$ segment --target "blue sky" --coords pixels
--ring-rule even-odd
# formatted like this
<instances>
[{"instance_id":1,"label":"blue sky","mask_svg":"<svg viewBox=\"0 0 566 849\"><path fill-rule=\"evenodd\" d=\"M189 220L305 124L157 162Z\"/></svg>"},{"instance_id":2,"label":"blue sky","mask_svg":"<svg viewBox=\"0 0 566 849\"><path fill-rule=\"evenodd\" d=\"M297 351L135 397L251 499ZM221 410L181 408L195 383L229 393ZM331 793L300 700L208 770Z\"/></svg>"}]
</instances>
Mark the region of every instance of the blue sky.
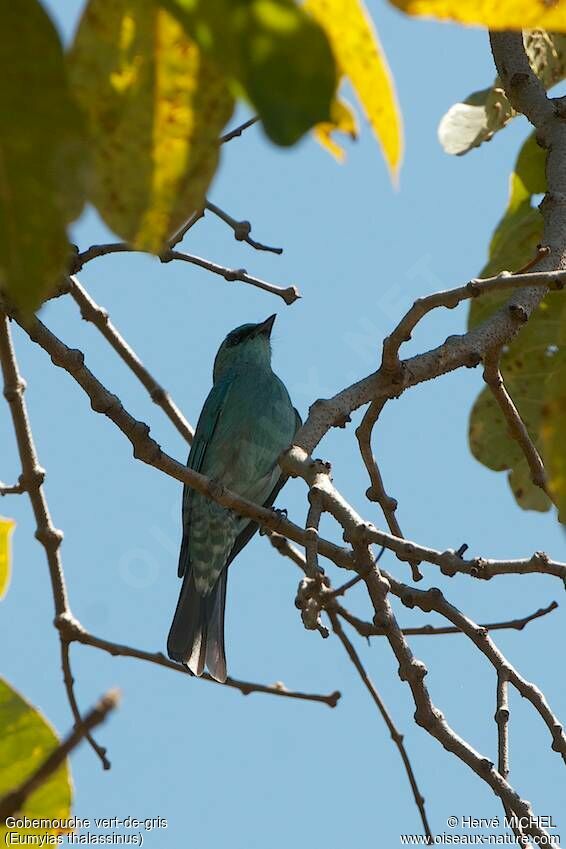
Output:
<instances>
[{"instance_id":1,"label":"blue sky","mask_svg":"<svg viewBox=\"0 0 566 849\"><path fill-rule=\"evenodd\" d=\"M256 127L228 145L209 197L235 217L250 219L256 238L286 249L281 257L254 252L211 215L197 225L184 245L189 251L282 284L297 283L304 298L291 307L252 287L223 281L187 264L162 265L148 257L122 254L92 262L79 276L153 373L166 386L193 424L210 387L213 357L221 340L236 325L278 313L274 334L274 365L303 416L314 399L334 392L377 367L381 341L416 296L465 282L483 266L490 236L505 204L509 171L528 129L520 118L489 144L461 159L445 155L436 140L437 121L452 103L489 84L494 75L486 32L408 19L379 1L369 4L392 65L405 122L406 153L398 192L391 187L380 152L366 125L341 167L309 138L290 151L274 148ZM133 660L109 657L89 647L72 646L77 697L85 710L109 686L120 686L123 704L96 736L108 749L113 769L105 773L87 745L73 755L74 813L81 817L165 816L169 828L144 835L149 849L184 846L281 849L315 842L330 849L351 845L397 846L400 832L420 832L421 826L398 753L339 643L304 630L293 603L299 574L257 537L232 566L228 598L227 639L229 672L238 677L312 691L344 693L338 708L235 692ZM180 536L180 485L133 460L129 444L108 420L93 414L81 389L15 330L18 358L29 388L26 397L55 525L64 530L63 558L73 610L89 631L149 650L163 650L179 587L175 567ZM407 536L438 549L468 543L473 554L495 557L525 556L540 548L564 560L565 537L550 514L523 513L514 503L505 478L478 465L467 447L467 413L482 384L480 370L465 370L414 389L386 406L374 442L388 490L399 499L399 520ZM13 583L0 611L5 638L0 646L1 673L42 710L62 734L72 723L62 684L47 569L25 498L3 500L2 512L16 518ZM495 641L523 674L543 689L558 716L566 716L561 649L566 620L559 581L539 576L500 578L487 583L442 578L434 566L425 566L425 586L438 585L477 622L520 616L558 599L560 610L520 632L500 632ZM368 645L354 634L353 641L405 738L435 833L448 831L447 816L501 817L500 805L489 789L413 723L413 704L384 640ZM496 760L495 672L463 636L412 639L413 650L428 665L431 694L453 727L482 753ZM83 348L90 367L173 456L184 460L187 450L180 436L69 299L46 305L41 318L69 344ZM513 693L511 700L511 781L539 814L551 814L564 833L565 775L538 715ZM330 433L316 454L332 461L338 489L371 521L382 522L375 506L365 501L366 478L352 427ZM406 353L425 350L465 327L466 311L434 312L417 331ZM0 418L1 478L9 482L19 474L6 406ZM85 213L73 231L80 249L111 237L93 211ZM47 4L66 39L73 31L82 3L50 0ZM295 521L304 522L307 506L303 484L292 482L278 499ZM370 608L361 591L353 591L349 606L368 619ZM408 578L408 569L387 554L382 563L397 576ZM421 623L424 616L400 610L401 623ZM324 533L338 540L337 530L327 521ZM345 576L328 566L335 584Z\"/></svg>"}]
</instances>

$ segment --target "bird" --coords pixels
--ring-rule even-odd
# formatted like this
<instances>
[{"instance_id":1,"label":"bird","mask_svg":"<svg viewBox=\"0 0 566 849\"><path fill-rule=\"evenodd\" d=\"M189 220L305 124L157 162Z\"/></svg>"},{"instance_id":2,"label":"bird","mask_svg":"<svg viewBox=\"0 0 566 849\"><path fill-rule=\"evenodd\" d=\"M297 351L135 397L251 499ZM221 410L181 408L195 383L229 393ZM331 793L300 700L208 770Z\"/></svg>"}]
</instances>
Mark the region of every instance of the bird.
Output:
<instances>
[{"instance_id":1,"label":"bird","mask_svg":"<svg viewBox=\"0 0 566 849\"><path fill-rule=\"evenodd\" d=\"M271 368L271 334L276 314L262 322L244 324L229 332L216 353L213 370L213 385L200 414L186 465L253 502L269 508L286 480L276 460L291 443L302 422L285 386ZM185 485L182 500L182 539L179 557L178 572L182 585L167 643L168 657L185 665L195 676L201 676L206 666L211 677L223 684L227 678L224 626L228 567L251 539L258 528L258 524L235 513Z\"/></svg>"}]
</instances>

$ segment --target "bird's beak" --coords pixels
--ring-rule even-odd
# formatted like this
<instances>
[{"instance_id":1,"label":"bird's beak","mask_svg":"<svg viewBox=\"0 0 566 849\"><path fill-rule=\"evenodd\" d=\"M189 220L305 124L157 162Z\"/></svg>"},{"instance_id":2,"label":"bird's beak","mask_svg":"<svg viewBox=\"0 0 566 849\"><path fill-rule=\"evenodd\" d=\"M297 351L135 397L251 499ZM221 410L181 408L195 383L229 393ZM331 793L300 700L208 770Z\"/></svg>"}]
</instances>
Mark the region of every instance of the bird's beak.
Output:
<instances>
[{"instance_id":1,"label":"bird's beak","mask_svg":"<svg viewBox=\"0 0 566 849\"><path fill-rule=\"evenodd\" d=\"M262 323L257 326L257 332L264 335L268 338L270 338L274 322L276 318L276 314L274 314L269 317Z\"/></svg>"}]
</instances>

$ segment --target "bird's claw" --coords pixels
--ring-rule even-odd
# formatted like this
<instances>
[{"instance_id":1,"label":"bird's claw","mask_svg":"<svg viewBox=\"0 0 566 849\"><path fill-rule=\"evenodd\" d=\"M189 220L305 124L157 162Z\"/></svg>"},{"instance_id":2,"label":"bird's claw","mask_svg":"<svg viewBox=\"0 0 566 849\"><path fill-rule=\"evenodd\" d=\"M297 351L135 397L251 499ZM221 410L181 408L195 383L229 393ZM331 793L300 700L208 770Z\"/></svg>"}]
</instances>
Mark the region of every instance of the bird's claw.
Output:
<instances>
[{"instance_id":1,"label":"bird's claw","mask_svg":"<svg viewBox=\"0 0 566 849\"><path fill-rule=\"evenodd\" d=\"M277 517L287 519L288 517L288 512L287 508L272 508Z\"/></svg>"}]
</instances>

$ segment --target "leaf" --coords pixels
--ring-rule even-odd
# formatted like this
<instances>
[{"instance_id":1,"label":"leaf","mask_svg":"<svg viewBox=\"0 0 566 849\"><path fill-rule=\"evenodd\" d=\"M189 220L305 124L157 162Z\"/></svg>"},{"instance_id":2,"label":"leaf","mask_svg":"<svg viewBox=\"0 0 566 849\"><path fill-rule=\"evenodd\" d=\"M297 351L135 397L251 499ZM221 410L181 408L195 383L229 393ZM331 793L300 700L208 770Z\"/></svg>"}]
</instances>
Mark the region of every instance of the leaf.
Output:
<instances>
[{"instance_id":1,"label":"leaf","mask_svg":"<svg viewBox=\"0 0 566 849\"><path fill-rule=\"evenodd\" d=\"M69 93L62 47L53 24L37 0L22 0L16 3L3 0L0 4L0 66L5 70L0 77L0 286L15 305L26 312L36 309L66 271L71 250L66 236L66 225L80 214L85 199L88 162L81 116Z\"/></svg>"},{"instance_id":2,"label":"leaf","mask_svg":"<svg viewBox=\"0 0 566 849\"><path fill-rule=\"evenodd\" d=\"M515 169L510 178L509 200L506 210L495 231L490 244L489 259L480 276L487 277L495 275L502 271L516 271L534 258L543 233L543 223L539 210L532 205L532 195L544 193L546 189L545 167L546 153L536 142L535 137L532 133L522 147L516 162ZM477 323L478 315L485 317L486 312L494 311L491 304L496 302L497 296L490 298L480 298L471 302L470 315L471 326Z\"/></svg>"},{"instance_id":3,"label":"leaf","mask_svg":"<svg viewBox=\"0 0 566 849\"><path fill-rule=\"evenodd\" d=\"M489 88L475 92L462 103L455 103L441 119L438 130L439 140L444 150L450 154L461 155L489 140L517 114L512 107L502 87L501 80L497 77L493 85ZM532 67L547 89L566 78L566 36L559 33L553 33L538 30L524 33L525 48Z\"/></svg>"},{"instance_id":4,"label":"leaf","mask_svg":"<svg viewBox=\"0 0 566 849\"><path fill-rule=\"evenodd\" d=\"M357 139L357 123L355 114L349 104L343 100L336 98L332 105L331 112L331 121L317 124L313 131L314 135L318 142L330 152L338 161L343 162L345 158L345 152L341 146L332 138L332 133L339 132L348 135L353 139Z\"/></svg>"},{"instance_id":5,"label":"leaf","mask_svg":"<svg viewBox=\"0 0 566 849\"><path fill-rule=\"evenodd\" d=\"M11 562L10 539L12 533L15 526L14 520L0 517L0 600L4 597L7 591L9 585L11 573Z\"/></svg>"},{"instance_id":6,"label":"leaf","mask_svg":"<svg viewBox=\"0 0 566 849\"><path fill-rule=\"evenodd\" d=\"M453 104L441 120L438 129L439 141L445 152L452 155L461 155L491 139L496 131L504 127L515 114L498 79L492 87L473 93L464 102Z\"/></svg>"},{"instance_id":7,"label":"leaf","mask_svg":"<svg viewBox=\"0 0 566 849\"><path fill-rule=\"evenodd\" d=\"M291 0L159 0L160 4L179 19L190 35L223 71L239 95L243 94L256 110L269 137L278 145L292 145L316 124L329 120L337 83L337 72L332 52L324 31L303 9Z\"/></svg>"},{"instance_id":8,"label":"leaf","mask_svg":"<svg viewBox=\"0 0 566 849\"><path fill-rule=\"evenodd\" d=\"M566 318L566 300L563 293L550 293L501 357L501 370L505 384L532 439L547 465L542 435L545 421L549 421L549 410L554 409L555 386L566 386L565 357L563 353ZM542 238L542 216L532 205L532 196L546 191L545 166L546 152L537 145L532 134L521 148L510 182L510 191L507 209L492 238L489 261L481 273L481 277L492 276L504 270L516 270L536 256L536 246ZM547 511L552 503L541 489L532 483L528 464L518 443L510 436L507 424L490 390L486 388L480 394L471 412L469 426L469 437L472 454L487 467L497 471L510 470L509 483L519 505L525 509ZM475 327L509 299L509 291L504 291L470 301L469 328Z\"/></svg>"},{"instance_id":9,"label":"leaf","mask_svg":"<svg viewBox=\"0 0 566 849\"><path fill-rule=\"evenodd\" d=\"M90 122L94 150L95 174L91 199L110 228L135 247L157 253L162 249L168 237L200 206L217 167L219 155L219 136L233 109L233 101L222 74L189 38L176 20L149 0L90 0L81 20L69 58L71 76L77 96Z\"/></svg>"},{"instance_id":10,"label":"leaf","mask_svg":"<svg viewBox=\"0 0 566 849\"><path fill-rule=\"evenodd\" d=\"M562 369L556 372L547 387L546 400L542 410L541 436L545 460L545 467L549 477L549 486L559 510L559 520L566 525L566 452L564 447L565 443L566 423L566 370L563 365Z\"/></svg>"},{"instance_id":11,"label":"leaf","mask_svg":"<svg viewBox=\"0 0 566 849\"><path fill-rule=\"evenodd\" d=\"M0 725L2 732L0 739L0 797L17 787L37 769L59 742L54 730L38 710L31 705L5 681L0 678ZM65 819L70 816L71 802L71 776L67 761L37 790L29 796L18 815L30 818ZM57 828L8 828L0 823L0 841L2 845L10 843L9 832L30 835L56 834L67 829Z\"/></svg>"},{"instance_id":12,"label":"leaf","mask_svg":"<svg viewBox=\"0 0 566 849\"><path fill-rule=\"evenodd\" d=\"M502 356L501 369L505 384L535 445L542 452L541 430L543 422L543 410L548 401L548 386L555 381L566 381L565 359L559 354L564 325L566 321L566 301L561 293L550 293ZM490 390L486 388L482 391L471 412L469 428L470 447L473 455L487 467L497 471L510 469L509 484L519 505L525 509L545 511L551 507L551 501L540 488L532 483L527 462L519 445L509 434L508 427Z\"/></svg>"},{"instance_id":13,"label":"leaf","mask_svg":"<svg viewBox=\"0 0 566 849\"><path fill-rule=\"evenodd\" d=\"M393 5L410 15L430 17L442 20L451 20L462 24L482 26L497 30L543 29L549 30L566 31L566 16L562 0L504 0L495 3L491 0L389 0Z\"/></svg>"},{"instance_id":14,"label":"leaf","mask_svg":"<svg viewBox=\"0 0 566 849\"><path fill-rule=\"evenodd\" d=\"M403 145L401 117L390 70L376 31L370 17L361 0L306 0L305 7L316 19L328 34L340 71L350 80L373 130L381 145L384 155L393 177L397 175L401 161Z\"/></svg>"}]
</instances>

